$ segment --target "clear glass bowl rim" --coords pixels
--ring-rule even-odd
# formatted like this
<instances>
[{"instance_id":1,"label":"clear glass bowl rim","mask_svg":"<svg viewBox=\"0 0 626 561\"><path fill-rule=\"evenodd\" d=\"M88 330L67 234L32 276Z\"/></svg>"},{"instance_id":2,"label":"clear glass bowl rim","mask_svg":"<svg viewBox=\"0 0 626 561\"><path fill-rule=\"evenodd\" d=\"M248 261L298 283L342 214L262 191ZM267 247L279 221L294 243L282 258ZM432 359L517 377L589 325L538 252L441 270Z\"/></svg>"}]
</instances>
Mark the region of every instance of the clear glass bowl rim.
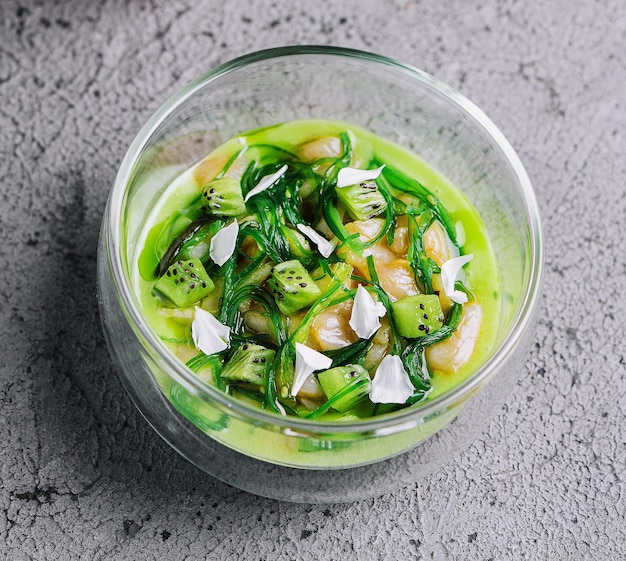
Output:
<instances>
[{"instance_id":1,"label":"clear glass bowl rim","mask_svg":"<svg viewBox=\"0 0 626 561\"><path fill-rule=\"evenodd\" d=\"M543 240L538 203L529 177L517 154L501 132L482 110L454 89L431 75L419 69L384 56L360 50L329 46L306 45L273 48L249 53L220 65L195 79L168 99L150 118L136 136L124 156L111 191L104 219L109 223L106 241L107 256L119 300L127 319L167 365L169 375L178 383L187 386L210 401L214 401L241 418L280 429L311 435L322 435L332 433L377 432L381 430L394 432L420 424L425 417L444 411L475 391L503 365L529 327L535 308L539 305L543 274ZM246 66L269 60L295 56L306 57L310 55L354 59L390 68L413 79L434 90L458 107L483 128L503 152L520 185L528 224L530 267L527 283L511 327L503 342L479 370L458 386L435 399L392 413L358 421L324 422L280 415L253 408L212 387L193 374L158 338L146 323L131 293L130 283L124 272L121 244L122 229L121 218L126 196L126 186L139 156L153 133L174 109L197 91L219 77Z\"/></svg>"}]
</instances>

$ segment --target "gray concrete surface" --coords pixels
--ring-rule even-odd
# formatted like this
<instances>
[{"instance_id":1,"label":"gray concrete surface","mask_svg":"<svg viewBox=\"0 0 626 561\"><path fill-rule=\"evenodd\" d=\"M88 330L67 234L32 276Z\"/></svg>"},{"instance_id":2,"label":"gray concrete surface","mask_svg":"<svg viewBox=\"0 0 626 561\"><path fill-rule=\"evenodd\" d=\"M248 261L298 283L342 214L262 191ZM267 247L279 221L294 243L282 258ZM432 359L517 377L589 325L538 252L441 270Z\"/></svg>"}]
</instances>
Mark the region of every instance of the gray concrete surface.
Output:
<instances>
[{"instance_id":1,"label":"gray concrete surface","mask_svg":"<svg viewBox=\"0 0 626 561\"><path fill-rule=\"evenodd\" d=\"M0 12L0 560L140 560L251 559L284 560L380 559L545 560L626 558L626 371L625 363L626 271L626 9L622 0L541 1L487 0L475 4L455 1L230 2L178 0L2 0ZM483 436L437 474L392 495L344 506L302 506L256 498L214 481L183 460L155 435L132 406L115 374L101 334L95 296L95 251L101 214L119 162L138 128L167 97L196 75L235 56L266 47L301 43L333 44L375 51L423 68L457 88L484 109L515 146L534 182L543 211L546 239L545 297L535 342L524 374L504 409Z\"/></svg>"}]
</instances>

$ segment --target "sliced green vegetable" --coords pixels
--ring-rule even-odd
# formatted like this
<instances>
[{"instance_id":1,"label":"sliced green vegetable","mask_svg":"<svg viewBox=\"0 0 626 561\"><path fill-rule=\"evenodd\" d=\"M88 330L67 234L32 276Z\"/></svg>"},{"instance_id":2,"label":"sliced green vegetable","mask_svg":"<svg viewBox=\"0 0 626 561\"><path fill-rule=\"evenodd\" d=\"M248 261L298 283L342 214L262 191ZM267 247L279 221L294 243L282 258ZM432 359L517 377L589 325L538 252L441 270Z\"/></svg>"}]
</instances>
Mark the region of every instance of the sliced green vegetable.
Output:
<instances>
[{"instance_id":1,"label":"sliced green vegetable","mask_svg":"<svg viewBox=\"0 0 626 561\"><path fill-rule=\"evenodd\" d=\"M194 305L214 291L215 286L199 259L193 258L185 261L180 260L171 265L160 279L154 284L153 293L159 296L168 304L177 307L188 307Z\"/></svg>"},{"instance_id":2,"label":"sliced green vegetable","mask_svg":"<svg viewBox=\"0 0 626 561\"><path fill-rule=\"evenodd\" d=\"M398 331L398 333L404 337L411 338L422 337L442 327L444 319L444 317L438 296L433 294L420 294L401 299L392 303L393 314Z\"/></svg>"},{"instance_id":3,"label":"sliced green vegetable","mask_svg":"<svg viewBox=\"0 0 626 561\"><path fill-rule=\"evenodd\" d=\"M385 212L387 205L386 200L378 189L376 182L373 180L368 180L357 184L340 188L336 187L337 198L346 208L353 220L367 220Z\"/></svg>"},{"instance_id":4,"label":"sliced green vegetable","mask_svg":"<svg viewBox=\"0 0 626 561\"><path fill-rule=\"evenodd\" d=\"M370 378L367 370L361 366L356 364L337 367L318 373L317 377L327 399L331 399L339 392L357 378L367 383L360 385L355 385L352 391L343 394L342 397L334 401L332 406L336 411L344 412L349 410L368 394Z\"/></svg>"},{"instance_id":5,"label":"sliced green vegetable","mask_svg":"<svg viewBox=\"0 0 626 561\"><path fill-rule=\"evenodd\" d=\"M275 351L253 343L245 343L238 348L220 373L220 377L231 382L244 382L262 386L265 382L268 369L274 359Z\"/></svg>"},{"instance_id":6,"label":"sliced green vegetable","mask_svg":"<svg viewBox=\"0 0 626 561\"><path fill-rule=\"evenodd\" d=\"M269 285L278 306L282 313L288 316L304 308L309 306L323 294L317 286L307 271L298 260L292 260L276 265L273 270Z\"/></svg>"},{"instance_id":7,"label":"sliced green vegetable","mask_svg":"<svg viewBox=\"0 0 626 561\"><path fill-rule=\"evenodd\" d=\"M209 213L216 215L234 217L241 216L247 213L246 207L244 201L239 180L235 178L225 176L211 181L202 187L202 194L206 201L206 208Z\"/></svg>"}]
</instances>

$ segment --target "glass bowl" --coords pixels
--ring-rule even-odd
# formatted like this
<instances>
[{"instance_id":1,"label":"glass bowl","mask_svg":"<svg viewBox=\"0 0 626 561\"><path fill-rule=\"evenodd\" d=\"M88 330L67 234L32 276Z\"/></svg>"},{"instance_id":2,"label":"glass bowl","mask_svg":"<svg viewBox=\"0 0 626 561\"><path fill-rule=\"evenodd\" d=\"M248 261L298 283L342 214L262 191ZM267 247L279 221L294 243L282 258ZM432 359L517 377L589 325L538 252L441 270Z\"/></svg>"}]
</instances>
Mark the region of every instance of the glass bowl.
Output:
<instances>
[{"instance_id":1,"label":"glass bowl","mask_svg":"<svg viewBox=\"0 0 626 561\"><path fill-rule=\"evenodd\" d=\"M482 111L454 90L424 72L377 55L352 50L324 47L288 47L253 53L220 66L184 88L161 107L137 135L120 166L103 219L98 254L98 296L105 337L123 383L138 409L161 437L196 466L228 484L259 495L287 501L323 503L352 501L391 492L430 474L469 444L500 409L522 370L533 334L540 297L542 273L542 238L537 204L528 175L508 142ZM329 423L282 416L251 407L204 383L180 362L151 329L143 316L130 281L138 234L147 214L171 179L237 133L290 120L318 118L350 122L413 151L465 193L485 222L502 274L502 312L497 321L499 337L494 351L469 379L442 396L395 413L359 421Z\"/></svg>"}]
</instances>

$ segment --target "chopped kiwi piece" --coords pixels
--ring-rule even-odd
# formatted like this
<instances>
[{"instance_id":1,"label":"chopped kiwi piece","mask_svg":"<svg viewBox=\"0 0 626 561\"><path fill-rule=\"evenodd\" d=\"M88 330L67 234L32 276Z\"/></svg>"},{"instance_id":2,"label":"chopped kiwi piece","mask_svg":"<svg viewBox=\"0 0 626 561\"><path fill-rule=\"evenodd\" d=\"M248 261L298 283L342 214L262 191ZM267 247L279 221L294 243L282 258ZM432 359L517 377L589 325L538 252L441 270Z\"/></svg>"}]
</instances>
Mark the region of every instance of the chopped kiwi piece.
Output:
<instances>
[{"instance_id":1,"label":"chopped kiwi piece","mask_svg":"<svg viewBox=\"0 0 626 561\"><path fill-rule=\"evenodd\" d=\"M207 208L210 213L215 215L235 217L243 215L247 212L241 189L240 181L231 177L223 177L211 181L202 187L202 193L207 203Z\"/></svg>"},{"instance_id":2,"label":"chopped kiwi piece","mask_svg":"<svg viewBox=\"0 0 626 561\"><path fill-rule=\"evenodd\" d=\"M386 208L386 201L377 186L375 180L368 180L352 185L336 189L338 199L345 207L352 219L357 220L366 220L384 212Z\"/></svg>"},{"instance_id":3,"label":"chopped kiwi piece","mask_svg":"<svg viewBox=\"0 0 626 561\"><path fill-rule=\"evenodd\" d=\"M188 307L195 304L214 291L215 286L199 259L193 258L186 260L179 260L175 262L167 269L165 273L153 286L153 294L163 299L165 303L178 307Z\"/></svg>"},{"instance_id":4,"label":"chopped kiwi piece","mask_svg":"<svg viewBox=\"0 0 626 561\"><path fill-rule=\"evenodd\" d=\"M273 269L269 283L270 289L281 312L288 316L304 308L309 306L319 298L322 293L305 268L297 259L277 264Z\"/></svg>"},{"instance_id":5,"label":"chopped kiwi piece","mask_svg":"<svg viewBox=\"0 0 626 561\"><path fill-rule=\"evenodd\" d=\"M264 383L267 371L275 355L275 351L253 343L245 343L237 349L229 361L220 373L220 377L225 380L232 382L242 382L260 385Z\"/></svg>"},{"instance_id":6,"label":"chopped kiwi piece","mask_svg":"<svg viewBox=\"0 0 626 561\"><path fill-rule=\"evenodd\" d=\"M420 294L401 299L392 303L393 315L399 334L408 338L415 338L424 336L443 327L444 316L438 296L433 294Z\"/></svg>"},{"instance_id":7,"label":"chopped kiwi piece","mask_svg":"<svg viewBox=\"0 0 626 561\"><path fill-rule=\"evenodd\" d=\"M370 379L368 371L363 367L359 365L348 365L346 366L340 366L318 373L317 377L327 398L330 399L341 390L356 379L361 379L367 381L368 383L349 392L337 400L332 406L336 410L342 412L348 411L353 407L364 397L369 393L370 383Z\"/></svg>"}]
</instances>

